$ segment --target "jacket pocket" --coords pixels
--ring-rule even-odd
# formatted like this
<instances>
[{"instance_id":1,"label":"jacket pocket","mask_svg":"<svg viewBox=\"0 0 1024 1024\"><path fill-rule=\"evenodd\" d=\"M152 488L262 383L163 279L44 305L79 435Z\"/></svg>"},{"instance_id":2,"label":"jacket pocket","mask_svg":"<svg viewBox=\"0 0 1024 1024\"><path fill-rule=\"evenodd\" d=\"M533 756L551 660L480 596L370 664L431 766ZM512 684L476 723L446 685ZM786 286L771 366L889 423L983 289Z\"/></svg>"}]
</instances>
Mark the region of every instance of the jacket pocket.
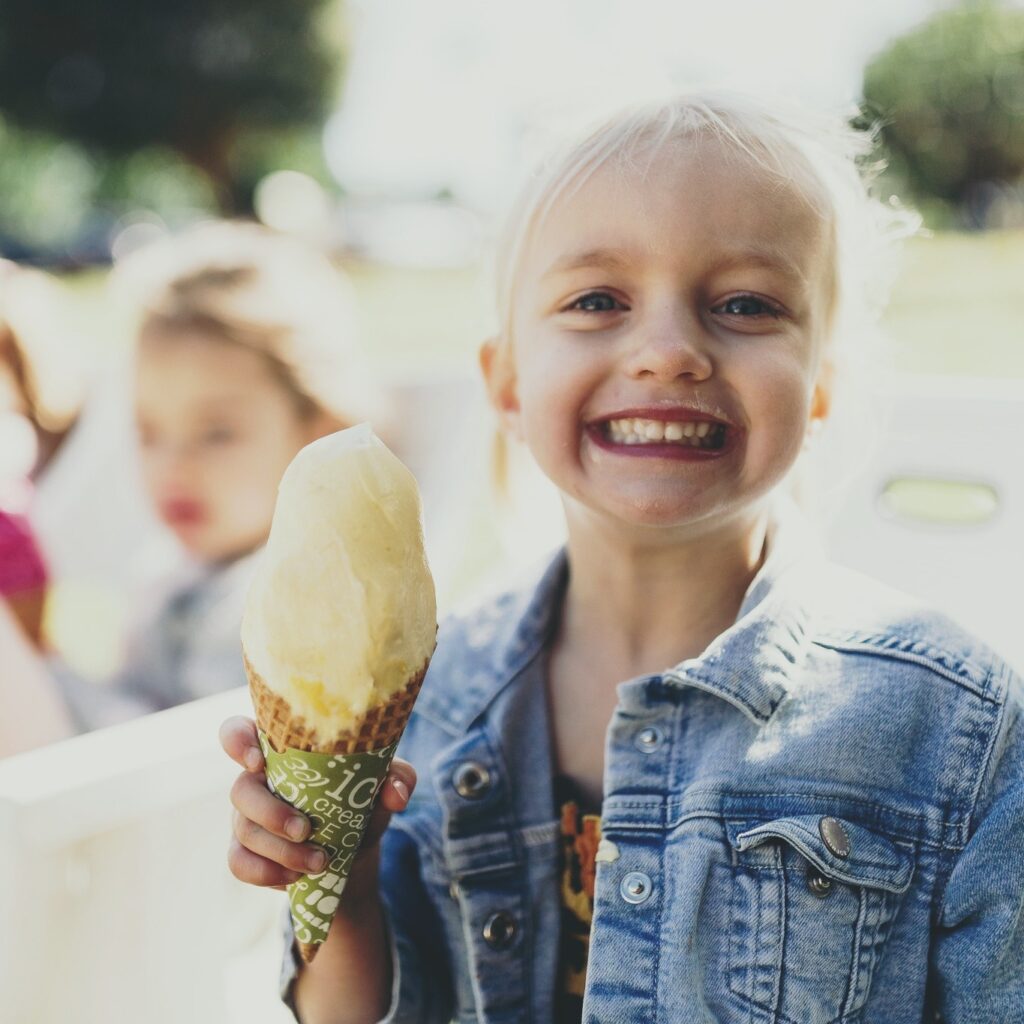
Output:
<instances>
[{"instance_id":1,"label":"jacket pocket","mask_svg":"<svg viewBox=\"0 0 1024 1024\"><path fill-rule=\"evenodd\" d=\"M914 866L912 854L883 835L843 819L807 815L765 821L727 821L726 826L734 861L729 920L728 988L751 1008L753 1021L799 1024L835 1024L853 1020L866 1001L871 981L903 896L910 884Z\"/></svg>"}]
</instances>

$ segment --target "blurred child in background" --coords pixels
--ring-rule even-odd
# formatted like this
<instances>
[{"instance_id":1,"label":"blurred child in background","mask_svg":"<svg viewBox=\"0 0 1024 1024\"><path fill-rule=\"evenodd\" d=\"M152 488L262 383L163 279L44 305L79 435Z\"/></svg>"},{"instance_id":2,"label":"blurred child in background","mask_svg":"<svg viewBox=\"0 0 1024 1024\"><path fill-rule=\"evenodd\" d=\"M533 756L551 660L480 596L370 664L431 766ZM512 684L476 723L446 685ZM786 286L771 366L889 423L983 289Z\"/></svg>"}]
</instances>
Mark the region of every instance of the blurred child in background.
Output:
<instances>
[{"instance_id":1,"label":"blurred child in background","mask_svg":"<svg viewBox=\"0 0 1024 1024\"><path fill-rule=\"evenodd\" d=\"M74 360L57 358L57 343L66 339L51 337L53 310L62 303L57 284L40 271L23 269L10 261L0 260L0 597L7 603L17 622L34 645L41 646L43 615L48 579L47 567L30 519L36 477L45 470L77 420L81 392L76 375L70 370Z\"/></svg>"},{"instance_id":2,"label":"blurred child in background","mask_svg":"<svg viewBox=\"0 0 1024 1024\"><path fill-rule=\"evenodd\" d=\"M372 395L355 354L353 306L348 285L323 256L251 224L205 225L139 253L118 275L143 298L137 334L134 397L141 476L155 511L180 544L187 563L130 642L123 670L107 685L95 685L55 662L52 675L75 730L96 728L245 684L238 637L244 591L253 559L268 535L279 477L298 449L320 436L372 415ZM51 740L69 733L68 725L55 720Z\"/></svg>"}]
</instances>

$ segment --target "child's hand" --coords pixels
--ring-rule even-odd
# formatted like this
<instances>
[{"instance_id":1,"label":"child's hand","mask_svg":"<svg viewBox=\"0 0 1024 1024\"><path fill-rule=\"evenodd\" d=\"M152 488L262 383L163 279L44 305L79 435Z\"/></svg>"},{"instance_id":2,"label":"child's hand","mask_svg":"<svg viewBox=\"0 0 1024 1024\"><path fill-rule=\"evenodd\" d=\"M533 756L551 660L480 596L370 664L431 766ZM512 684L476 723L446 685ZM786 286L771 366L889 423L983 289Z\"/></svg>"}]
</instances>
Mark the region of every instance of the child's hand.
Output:
<instances>
[{"instance_id":1,"label":"child's hand","mask_svg":"<svg viewBox=\"0 0 1024 1024\"><path fill-rule=\"evenodd\" d=\"M228 867L238 880L255 885L282 889L306 873L317 873L326 866L326 854L320 846L302 841L312 832L309 819L267 789L263 756L258 743L255 723L251 719L237 716L225 720L220 729L220 741L225 752L245 770L232 785L230 798L235 809L232 841L228 853ZM411 764L396 757L392 763L353 864L350 878L369 862L376 862L378 843L393 813L404 810L416 783L416 774Z\"/></svg>"}]
</instances>

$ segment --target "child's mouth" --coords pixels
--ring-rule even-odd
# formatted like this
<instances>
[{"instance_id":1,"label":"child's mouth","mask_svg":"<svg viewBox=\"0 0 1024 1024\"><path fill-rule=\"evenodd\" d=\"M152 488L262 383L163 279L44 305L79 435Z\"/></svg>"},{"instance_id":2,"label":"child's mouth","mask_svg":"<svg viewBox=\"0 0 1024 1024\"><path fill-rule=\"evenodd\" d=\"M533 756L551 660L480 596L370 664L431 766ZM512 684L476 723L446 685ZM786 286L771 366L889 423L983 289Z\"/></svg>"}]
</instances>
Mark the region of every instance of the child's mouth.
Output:
<instances>
[{"instance_id":1,"label":"child's mouth","mask_svg":"<svg viewBox=\"0 0 1024 1024\"><path fill-rule=\"evenodd\" d=\"M706 450L720 450L725 444L727 429L725 425L704 420L683 422L630 418L604 421L601 425L605 439L615 444L635 445L670 444Z\"/></svg>"}]
</instances>

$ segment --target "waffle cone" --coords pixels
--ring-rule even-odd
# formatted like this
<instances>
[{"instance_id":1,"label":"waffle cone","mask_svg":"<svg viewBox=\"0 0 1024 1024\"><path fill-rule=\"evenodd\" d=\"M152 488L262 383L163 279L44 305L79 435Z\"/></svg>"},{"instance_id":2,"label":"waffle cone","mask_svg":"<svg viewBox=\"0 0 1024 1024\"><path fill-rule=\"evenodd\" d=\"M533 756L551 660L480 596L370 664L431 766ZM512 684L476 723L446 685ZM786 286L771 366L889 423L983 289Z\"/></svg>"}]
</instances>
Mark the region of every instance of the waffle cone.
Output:
<instances>
[{"instance_id":1,"label":"waffle cone","mask_svg":"<svg viewBox=\"0 0 1024 1024\"><path fill-rule=\"evenodd\" d=\"M290 748L321 753L348 754L381 749L398 740L404 730L426 673L429 659L407 683L388 700L368 709L363 718L352 729L330 735L321 734L293 711L288 702L269 687L245 657L245 666L257 722L275 751L281 753Z\"/></svg>"}]
</instances>

